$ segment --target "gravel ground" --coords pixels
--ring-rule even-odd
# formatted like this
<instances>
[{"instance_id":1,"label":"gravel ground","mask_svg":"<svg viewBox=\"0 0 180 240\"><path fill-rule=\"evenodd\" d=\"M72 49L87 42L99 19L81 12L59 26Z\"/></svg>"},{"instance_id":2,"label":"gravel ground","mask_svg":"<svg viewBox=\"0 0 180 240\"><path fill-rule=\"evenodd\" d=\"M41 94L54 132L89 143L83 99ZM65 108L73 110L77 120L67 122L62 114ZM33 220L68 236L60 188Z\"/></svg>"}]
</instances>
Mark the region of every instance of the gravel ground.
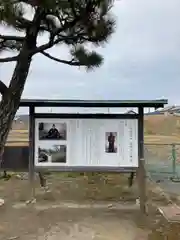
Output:
<instances>
[{"instance_id":1,"label":"gravel ground","mask_svg":"<svg viewBox=\"0 0 180 240\"><path fill-rule=\"evenodd\" d=\"M8 181L0 180L0 197L4 198L5 202L4 206L0 208L0 240L70 240L68 239L88 240L92 239L99 240L147 240L146 223L142 221L140 224L139 209L135 204L137 196L137 189L135 185L131 188L127 188L127 177L117 174L100 177L96 176L67 178L60 175L48 176L48 184L51 189L51 193L45 193L40 189L38 181L36 183L36 191L37 203L30 205L25 204L30 195L30 190L28 180L21 180L13 177ZM92 206L92 202L96 207ZM112 205L116 206L113 209Z\"/></svg>"}]
</instances>

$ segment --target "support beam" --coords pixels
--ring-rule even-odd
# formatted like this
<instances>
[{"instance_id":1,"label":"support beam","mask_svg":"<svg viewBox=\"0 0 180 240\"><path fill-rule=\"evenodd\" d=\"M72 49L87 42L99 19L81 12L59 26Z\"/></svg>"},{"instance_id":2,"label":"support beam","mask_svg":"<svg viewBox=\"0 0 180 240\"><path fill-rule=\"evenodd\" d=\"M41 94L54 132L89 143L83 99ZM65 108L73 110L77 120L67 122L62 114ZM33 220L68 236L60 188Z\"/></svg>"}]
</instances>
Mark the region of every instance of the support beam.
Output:
<instances>
[{"instance_id":1,"label":"support beam","mask_svg":"<svg viewBox=\"0 0 180 240\"><path fill-rule=\"evenodd\" d=\"M138 151L139 161L138 174L137 172L139 190L140 204L140 209L143 214L147 213L146 212L146 175L145 168L144 151L144 111L143 107L139 107L138 110L139 115L138 124Z\"/></svg>"},{"instance_id":2,"label":"support beam","mask_svg":"<svg viewBox=\"0 0 180 240\"><path fill-rule=\"evenodd\" d=\"M35 199L35 176L34 159L34 131L35 127L34 116L35 110L33 106L32 106L30 107L29 108L29 177L31 192L31 200Z\"/></svg>"}]
</instances>

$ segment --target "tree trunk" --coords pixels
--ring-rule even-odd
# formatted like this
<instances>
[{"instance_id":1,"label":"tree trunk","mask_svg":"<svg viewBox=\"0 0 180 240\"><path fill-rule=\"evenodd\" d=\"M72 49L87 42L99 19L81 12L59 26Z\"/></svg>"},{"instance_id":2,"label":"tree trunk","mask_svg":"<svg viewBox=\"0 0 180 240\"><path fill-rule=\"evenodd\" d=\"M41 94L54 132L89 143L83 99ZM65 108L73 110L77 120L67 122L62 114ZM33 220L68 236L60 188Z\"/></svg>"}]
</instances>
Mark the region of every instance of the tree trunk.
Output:
<instances>
[{"instance_id":1,"label":"tree trunk","mask_svg":"<svg viewBox=\"0 0 180 240\"><path fill-rule=\"evenodd\" d=\"M37 37L39 32L39 28L41 21L42 16L44 16L44 10L39 7L38 7L35 12L34 17L32 21L32 25L30 26L26 29L26 38L21 49L11 81L7 91L3 95L2 99L0 103L0 168L1 166L2 160L2 156L4 151L4 147L8 136L9 131L11 128L12 123L16 113L19 107L20 101L28 74L32 58L31 52L36 46ZM41 181L43 179L40 179L40 183ZM45 185L45 181L44 179L44 183Z\"/></svg>"},{"instance_id":2,"label":"tree trunk","mask_svg":"<svg viewBox=\"0 0 180 240\"><path fill-rule=\"evenodd\" d=\"M2 156L4 148L5 143L14 118L17 111L18 110L21 97L25 84L28 74L32 58L32 56L31 52L36 46L37 37L39 32L39 28L41 21L41 17L42 17L44 13L44 8L42 11L42 9L38 7L35 11L34 17L33 18L32 23L26 30L26 38L24 42L21 50L16 65L9 87L7 91L3 96L0 105L0 162L2 162Z\"/></svg>"},{"instance_id":3,"label":"tree trunk","mask_svg":"<svg viewBox=\"0 0 180 240\"><path fill-rule=\"evenodd\" d=\"M0 138L1 139L0 144L0 168L3 160L2 156L4 151L4 147L14 118L17 111L18 110L20 101L28 74L31 62L31 57L28 55L22 53L22 57L20 57L18 62L17 63L11 80L10 85L7 92L3 95L2 100L0 104ZM39 172L39 178L41 187L46 187L46 180L42 173Z\"/></svg>"},{"instance_id":4,"label":"tree trunk","mask_svg":"<svg viewBox=\"0 0 180 240\"><path fill-rule=\"evenodd\" d=\"M26 49L22 49L22 51L18 60L8 89L6 93L2 96L2 99L0 103L0 155L0 163L2 163L2 157L4 150L4 146L6 142L8 135L10 129L14 118L17 111L19 107L21 97L25 84L29 70L31 61L31 57L30 55L26 53Z\"/></svg>"}]
</instances>

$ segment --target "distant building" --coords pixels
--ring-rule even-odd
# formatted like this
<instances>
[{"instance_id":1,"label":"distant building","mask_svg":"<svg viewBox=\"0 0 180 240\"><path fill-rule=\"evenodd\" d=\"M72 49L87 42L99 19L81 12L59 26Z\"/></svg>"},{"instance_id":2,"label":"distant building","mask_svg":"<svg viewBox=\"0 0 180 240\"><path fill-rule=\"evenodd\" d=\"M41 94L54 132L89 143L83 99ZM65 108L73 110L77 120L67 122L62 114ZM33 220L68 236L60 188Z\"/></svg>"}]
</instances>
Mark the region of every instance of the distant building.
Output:
<instances>
[{"instance_id":1,"label":"distant building","mask_svg":"<svg viewBox=\"0 0 180 240\"><path fill-rule=\"evenodd\" d=\"M174 106L168 106L162 109L157 109L156 111L149 113L152 115L159 114L163 115L162 114L166 116L173 115L179 116L180 114L180 106L178 106L172 105Z\"/></svg>"},{"instance_id":2,"label":"distant building","mask_svg":"<svg viewBox=\"0 0 180 240\"><path fill-rule=\"evenodd\" d=\"M131 110L130 110L125 113L127 114L137 114L135 111Z\"/></svg>"}]
</instances>

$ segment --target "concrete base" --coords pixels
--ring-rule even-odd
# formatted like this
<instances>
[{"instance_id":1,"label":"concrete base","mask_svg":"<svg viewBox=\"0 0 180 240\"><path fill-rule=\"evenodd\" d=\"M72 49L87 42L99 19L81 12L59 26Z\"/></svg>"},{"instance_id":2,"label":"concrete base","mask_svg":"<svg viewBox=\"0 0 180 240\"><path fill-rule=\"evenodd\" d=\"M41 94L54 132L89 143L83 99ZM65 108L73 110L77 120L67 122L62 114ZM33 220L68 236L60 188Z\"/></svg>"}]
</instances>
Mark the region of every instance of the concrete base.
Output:
<instances>
[{"instance_id":1,"label":"concrete base","mask_svg":"<svg viewBox=\"0 0 180 240\"><path fill-rule=\"evenodd\" d=\"M175 205L171 205L163 207L159 207L158 209L159 211L164 217L168 222L180 222L180 207L174 204Z\"/></svg>"},{"instance_id":2,"label":"concrete base","mask_svg":"<svg viewBox=\"0 0 180 240\"><path fill-rule=\"evenodd\" d=\"M103 203L103 202L98 204L96 203L88 204L84 203L79 203L68 201L64 202L61 202L56 204L48 203L45 204L45 203L38 204L38 202L32 202L34 203L33 205L35 209L39 210L43 210L55 208L61 208L65 209L69 208L74 209L103 209L122 210L129 210L127 211L139 210L139 206L135 204L131 204L115 203ZM16 209L28 207L29 204L20 202L22 203L15 203L13 206L13 208L17 208Z\"/></svg>"}]
</instances>

